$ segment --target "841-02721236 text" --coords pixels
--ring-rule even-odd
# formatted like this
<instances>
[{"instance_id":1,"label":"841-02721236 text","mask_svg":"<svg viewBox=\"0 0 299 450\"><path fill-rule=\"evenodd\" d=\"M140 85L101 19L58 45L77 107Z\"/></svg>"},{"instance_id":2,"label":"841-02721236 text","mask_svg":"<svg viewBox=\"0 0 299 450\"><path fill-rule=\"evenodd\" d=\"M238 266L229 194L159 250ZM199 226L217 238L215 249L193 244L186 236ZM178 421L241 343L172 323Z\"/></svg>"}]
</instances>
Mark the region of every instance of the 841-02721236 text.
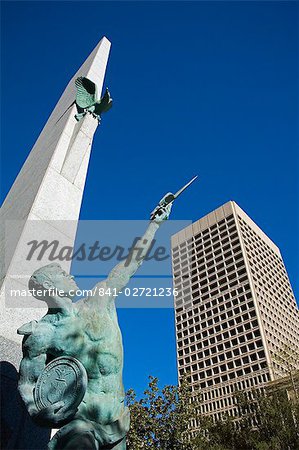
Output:
<instances>
[{"instance_id":1,"label":"841-02721236 text","mask_svg":"<svg viewBox=\"0 0 299 450\"><path fill-rule=\"evenodd\" d=\"M115 296L123 294L126 296L139 297L145 296L146 297L163 297L176 296L178 293L175 288L165 287L167 288L161 287L157 288L147 287L136 287L132 288L128 287L124 288L121 292L114 288L113 289L109 288L99 287L96 293L100 296Z\"/></svg>"}]
</instances>

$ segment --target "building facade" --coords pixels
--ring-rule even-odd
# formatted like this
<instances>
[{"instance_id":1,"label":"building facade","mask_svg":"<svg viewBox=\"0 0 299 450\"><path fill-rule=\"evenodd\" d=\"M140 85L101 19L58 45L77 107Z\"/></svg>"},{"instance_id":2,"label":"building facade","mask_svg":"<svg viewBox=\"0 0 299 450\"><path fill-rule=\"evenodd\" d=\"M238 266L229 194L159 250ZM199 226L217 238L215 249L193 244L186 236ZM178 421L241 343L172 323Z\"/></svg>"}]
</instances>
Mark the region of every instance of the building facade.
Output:
<instances>
[{"instance_id":1,"label":"building facade","mask_svg":"<svg viewBox=\"0 0 299 450\"><path fill-rule=\"evenodd\" d=\"M295 299L279 249L248 216L237 204L231 201L172 236L172 256L174 287L177 293L175 297L175 311L178 371L179 379L186 374L190 377L194 391L200 390L202 400L200 413L220 419L225 412L233 417L239 414L234 395L235 390L246 391L256 387L260 388L267 383L287 374L288 370L298 367L299 341L299 314Z\"/></svg>"}]
</instances>

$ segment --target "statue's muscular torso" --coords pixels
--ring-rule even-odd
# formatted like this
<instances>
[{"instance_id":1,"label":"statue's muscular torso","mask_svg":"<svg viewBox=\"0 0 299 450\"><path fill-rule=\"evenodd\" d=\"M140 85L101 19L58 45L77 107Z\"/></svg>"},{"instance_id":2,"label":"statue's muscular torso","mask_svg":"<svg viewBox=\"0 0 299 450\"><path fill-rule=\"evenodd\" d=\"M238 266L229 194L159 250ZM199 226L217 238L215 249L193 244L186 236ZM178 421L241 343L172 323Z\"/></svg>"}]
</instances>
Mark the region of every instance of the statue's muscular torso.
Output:
<instances>
[{"instance_id":1,"label":"statue's muscular torso","mask_svg":"<svg viewBox=\"0 0 299 450\"><path fill-rule=\"evenodd\" d=\"M34 335L36 345L44 345L47 356L47 363L59 356L72 356L81 361L87 371L88 383L85 396L79 407L75 417L89 420L102 424L110 423L118 419L124 408L124 391L122 381L123 355L122 338L117 319L114 301L103 296L97 299L96 297L78 302L68 314L47 314L37 325ZM43 342L43 336L48 335L48 342Z\"/></svg>"}]
</instances>

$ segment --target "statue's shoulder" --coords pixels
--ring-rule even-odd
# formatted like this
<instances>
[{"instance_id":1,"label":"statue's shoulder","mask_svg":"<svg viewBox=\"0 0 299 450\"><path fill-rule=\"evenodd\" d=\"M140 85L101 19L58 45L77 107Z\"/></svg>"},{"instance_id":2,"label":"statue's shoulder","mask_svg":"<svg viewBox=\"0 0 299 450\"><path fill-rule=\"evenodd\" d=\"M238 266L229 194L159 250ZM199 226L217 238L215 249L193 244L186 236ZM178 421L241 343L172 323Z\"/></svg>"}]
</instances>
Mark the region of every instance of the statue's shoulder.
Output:
<instances>
[{"instance_id":1,"label":"statue's shoulder","mask_svg":"<svg viewBox=\"0 0 299 450\"><path fill-rule=\"evenodd\" d=\"M19 335L31 335L36 329L38 325L38 322L35 320L33 320L28 323L24 324L16 330Z\"/></svg>"},{"instance_id":2,"label":"statue's shoulder","mask_svg":"<svg viewBox=\"0 0 299 450\"><path fill-rule=\"evenodd\" d=\"M39 321L34 320L24 324L20 327L17 330L17 334L27 336L35 334L42 334L47 330L48 330L53 327L54 323L53 319L50 315L46 314L46 315L42 317Z\"/></svg>"},{"instance_id":3,"label":"statue's shoulder","mask_svg":"<svg viewBox=\"0 0 299 450\"><path fill-rule=\"evenodd\" d=\"M33 357L46 353L50 347L52 342L55 335L56 327L51 323L49 323L45 320L46 316L44 316L41 320L37 321L32 321L21 326L16 332L24 336L22 345L23 351L26 356Z\"/></svg>"}]
</instances>

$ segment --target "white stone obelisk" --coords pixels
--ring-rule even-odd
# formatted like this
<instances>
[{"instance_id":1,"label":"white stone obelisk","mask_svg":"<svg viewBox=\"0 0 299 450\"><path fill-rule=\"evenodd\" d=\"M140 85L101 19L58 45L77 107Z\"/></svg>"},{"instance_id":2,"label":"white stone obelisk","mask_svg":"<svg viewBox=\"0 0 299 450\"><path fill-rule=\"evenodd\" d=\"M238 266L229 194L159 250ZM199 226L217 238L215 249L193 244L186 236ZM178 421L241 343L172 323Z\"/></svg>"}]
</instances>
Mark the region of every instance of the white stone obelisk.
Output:
<instances>
[{"instance_id":1,"label":"white stone obelisk","mask_svg":"<svg viewBox=\"0 0 299 450\"><path fill-rule=\"evenodd\" d=\"M100 94L102 89L110 47L110 42L104 37L99 43L68 84L29 155L6 198L0 211L1 229L0 243L1 259L1 271L0 284L2 284L0 312L1 316L0 338L18 343L21 342L21 337L17 335L16 329L24 323L39 319L46 311L36 304L33 298L13 298L9 293L11 289L28 289L28 279L34 270L44 264L38 262L32 263L25 260L25 255L28 250L28 239L58 239L60 244L73 246L74 242L94 132L98 125L98 120L88 113L78 122L75 120L76 107L73 103L76 96L75 79L79 76L87 77L95 83ZM70 270L70 260L60 263L66 271Z\"/></svg>"}]
</instances>

